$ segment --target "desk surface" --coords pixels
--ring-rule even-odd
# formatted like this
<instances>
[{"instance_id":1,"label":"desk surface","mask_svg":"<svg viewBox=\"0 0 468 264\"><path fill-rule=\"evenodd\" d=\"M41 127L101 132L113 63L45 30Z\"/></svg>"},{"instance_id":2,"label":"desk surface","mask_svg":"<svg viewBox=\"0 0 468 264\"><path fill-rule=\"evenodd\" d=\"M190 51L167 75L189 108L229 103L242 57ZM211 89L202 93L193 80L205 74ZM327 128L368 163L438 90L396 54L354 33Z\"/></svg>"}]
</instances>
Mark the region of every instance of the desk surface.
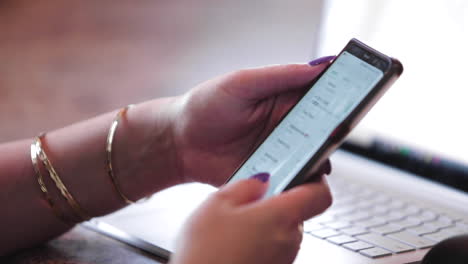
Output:
<instances>
[{"instance_id":1,"label":"desk surface","mask_svg":"<svg viewBox=\"0 0 468 264\"><path fill-rule=\"evenodd\" d=\"M45 244L31 249L24 250L8 257L0 258L1 264L96 264L152 264L165 263L166 261L135 248L82 227L78 226L56 239Z\"/></svg>"}]
</instances>

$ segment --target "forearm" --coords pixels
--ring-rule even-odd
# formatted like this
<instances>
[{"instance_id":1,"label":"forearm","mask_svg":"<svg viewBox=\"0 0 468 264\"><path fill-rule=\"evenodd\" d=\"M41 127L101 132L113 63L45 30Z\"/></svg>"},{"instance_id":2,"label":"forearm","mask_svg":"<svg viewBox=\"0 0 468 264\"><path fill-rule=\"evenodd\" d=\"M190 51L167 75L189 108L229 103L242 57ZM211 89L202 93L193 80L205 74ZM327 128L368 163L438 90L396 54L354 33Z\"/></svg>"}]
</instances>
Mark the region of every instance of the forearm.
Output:
<instances>
[{"instance_id":1,"label":"forearm","mask_svg":"<svg viewBox=\"0 0 468 264\"><path fill-rule=\"evenodd\" d=\"M173 116L172 99L161 99L138 105L130 109L117 127L112 152L114 174L124 194L132 200L136 200L169 186L179 183L181 178L178 174L171 133ZM55 131L48 133L43 141L45 151L64 184L77 202L90 216L97 216L109 213L122 207L126 204L116 191L106 169L106 142L108 131L116 112L116 111ZM13 249L29 246L57 235L71 228L57 217L43 198L31 161L30 152L31 139L0 145L0 185L2 189L0 196L3 211L0 223L2 234L0 241L0 255ZM60 193L47 173L43 173L45 185L56 206L67 216L76 219L74 212Z\"/></svg>"}]
</instances>

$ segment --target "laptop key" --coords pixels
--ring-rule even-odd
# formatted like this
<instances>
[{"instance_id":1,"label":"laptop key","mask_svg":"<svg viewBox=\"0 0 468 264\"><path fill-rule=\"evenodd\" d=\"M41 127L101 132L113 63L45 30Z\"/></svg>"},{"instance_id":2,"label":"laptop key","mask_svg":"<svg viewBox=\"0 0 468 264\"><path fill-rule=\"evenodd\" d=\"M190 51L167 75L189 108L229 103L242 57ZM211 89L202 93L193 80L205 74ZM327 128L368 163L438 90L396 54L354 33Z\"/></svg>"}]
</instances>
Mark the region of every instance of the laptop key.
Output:
<instances>
[{"instance_id":1,"label":"laptop key","mask_svg":"<svg viewBox=\"0 0 468 264\"><path fill-rule=\"evenodd\" d=\"M334 236L339 235L341 234L337 231L333 229L327 228L323 229L310 232L307 232L310 234L316 237L323 239Z\"/></svg>"},{"instance_id":2,"label":"laptop key","mask_svg":"<svg viewBox=\"0 0 468 264\"><path fill-rule=\"evenodd\" d=\"M360 226L365 228L369 228L383 225L387 223L386 219L379 217L373 217L371 218L362 220L354 221L355 225Z\"/></svg>"},{"instance_id":3,"label":"laptop key","mask_svg":"<svg viewBox=\"0 0 468 264\"><path fill-rule=\"evenodd\" d=\"M389 251L381 248L375 247L373 248L365 249L358 252L368 257L374 258L386 256L393 254Z\"/></svg>"},{"instance_id":4,"label":"laptop key","mask_svg":"<svg viewBox=\"0 0 468 264\"><path fill-rule=\"evenodd\" d=\"M426 248L434 246L436 243L433 241L413 234L407 231L401 231L401 232L390 234L387 236L389 237L400 241L413 246L417 248Z\"/></svg>"},{"instance_id":5,"label":"laptop key","mask_svg":"<svg viewBox=\"0 0 468 264\"><path fill-rule=\"evenodd\" d=\"M336 221L332 222L324 223L325 226L335 229L340 229L345 228L350 226L352 225L348 222L344 221Z\"/></svg>"},{"instance_id":6,"label":"laptop key","mask_svg":"<svg viewBox=\"0 0 468 264\"><path fill-rule=\"evenodd\" d=\"M423 235L422 237L432 240L436 242L439 242L443 240L459 234L459 233L453 230L449 229L443 229L434 233Z\"/></svg>"},{"instance_id":7,"label":"laptop key","mask_svg":"<svg viewBox=\"0 0 468 264\"><path fill-rule=\"evenodd\" d=\"M371 217L371 216L368 212L364 211L358 211L358 212L351 214L343 216L342 217L343 220L350 221L352 222L355 221L363 220Z\"/></svg>"},{"instance_id":8,"label":"laptop key","mask_svg":"<svg viewBox=\"0 0 468 264\"><path fill-rule=\"evenodd\" d=\"M438 216L437 214L433 212L428 210L424 210L418 214L413 215L414 217L418 219L422 222L426 222L435 220Z\"/></svg>"},{"instance_id":9,"label":"laptop key","mask_svg":"<svg viewBox=\"0 0 468 264\"><path fill-rule=\"evenodd\" d=\"M347 243L354 242L358 240L350 236L346 235L337 235L339 236L334 236L327 238L327 240L335 244L340 245Z\"/></svg>"},{"instance_id":10,"label":"laptop key","mask_svg":"<svg viewBox=\"0 0 468 264\"><path fill-rule=\"evenodd\" d=\"M438 219L433 221L425 223L426 225L431 227L435 229L439 229L444 228L451 226L452 226L452 223L447 221L443 221L443 220Z\"/></svg>"},{"instance_id":11,"label":"laptop key","mask_svg":"<svg viewBox=\"0 0 468 264\"><path fill-rule=\"evenodd\" d=\"M309 221L314 223L318 223L322 224L335 221L337 220L331 215L326 212L318 216L312 218L307 221Z\"/></svg>"},{"instance_id":12,"label":"laptop key","mask_svg":"<svg viewBox=\"0 0 468 264\"><path fill-rule=\"evenodd\" d=\"M337 207L348 206L353 204L359 201L359 199L355 197L351 197L347 196L349 197L338 199L339 200L334 200L332 204L332 207Z\"/></svg>"},{"instance_id":13,"label":"laptop key","mask_svg":"<svg viewBox=\"0 0 468 264\"><path fill-rule=\"evenodd\" d=\"M344 191L348 193L352 193L354 194L359 193L366 187L364 186L356 183L352 183L348 181L344 183L343 190Z\"/></svg>"},{"instance_id":14,"label":"laptop key","mask_svg":"<svg viewBox=\"0 0 468 264\"><path fill-rule=\"evenodd\" d=\"M387 224L385 225L371 228L370 230L377 233L382 234L384 235L401 231L402 229L401 227L393 224Z\"/></svg>"},{"instance_id":15,"label":"laptop key","mask_svg":"<svg viewBox=\"0 0 468 264\"><path fill-rule=\"evenodd\" d=\"M454 228L458 230L461 234L465 233L468 233L468 224L465 224L461 222L456 222Z\"/></svg>"},{"instance_id":16,"label":"laptop key","mask_svg":"<svg viewBox=\"0 0 468 264\"><path fill-rule=\"evenodd\" d=\"M348 206L350 207L343 207L333 208L333 207L328 210L327 209L327 214L328 213L336 217L353 213L356 209L354 207Z\"/></svg>"},{"instance_id":17,"label":"laptop key","mask_svg":"<svg viewBox=\"0 0 468 264\"><path fill-rule=\"evenodd\" d=\"M340 229L340 231L348 235L355 236L355 235L359 235L368 233L370 232L366 229L362 227L353 226L348 228Z\"/></svg>"},{"instance_id":18,"label":"laptop key","mask_svg":"<svg viewBox=\"0 0 468 264\"><path fill-rule=\"evenodd\" d=\"M391 210L385 207L380 205L376 205L376 206L366 209L367 213L368 212L372 215L376 216L383 215L389 212Z\"/></svg>"},{"instance_id":19,"label":"laptop key","mask_svg":"<svg viewBox=\"0 0 468 264\"><path fill-rule=\"evenodd\" d=\"M372 234L368 234L356 236L357 239L362 240L369 243L389 250L396 253L404 252L413 250L416 249L412 246L410 246L400 242L381 235L370 233Z\"/></svg>"},{"instance_id":20,"label":"laptop key","mask_svg":"<svg viewBox=\"0 0 468 264\"><path fill-rule=\"evenodd\" d=\"M388 196L384 194L378 194L377 196L372 199L373 200L375 204L388 204L389 201L391 201L391 198Z\"/></svg>"},{"instance_id":21,"label":"laptop key","mask_svg":"<svg viewBox=\"0 0 468 264\"><path fill-rule=\"evenodd\" d=\"M398 211L391 211L387 214L384 216L387 220L388 221L397 221L401 220L406 217L406 214L403 213L397 210Z\"/></svg>"},{"instance_id":22,"label":"laptop key","mask_svg":"<svg viewBox=\"0 0 468 264\"><path fill-rule=\"evenodd\" d=\"M367 188L362 189L355 193L355 196L360 197L362 199L368 200L368 199L376 197L379 193L375 191L370 188L367 187Z\"/></svg>"},{"instance_id":23,"label":"laptop key","mask_svg":"<svg viewBox=\"0 0 468 264\"><path fill-rule=\"evenodd\" d=\"M442 211L441 215L443 215L453 221L460 221L465 220L466 222L466 215L463 215L457 212L449 211L446 210Z\"/></svg>"},{"instance_id":24,"label":"laptop key","mask_svg":"<svg viewBox=\"0 0 468 264\"><path fill-rule=\"evenodd\" d=\"M356 251L357 251L374 247L374 246L368 243L361 241L357 241L355 242L348 243L341 245L344 247L351 250Z\"/></svg>"},{"instance_id":25,"label":"laptop key","mask_svg":"<svg viewBox=\"0 0 468 264\"><path fill-rule=\"evenodd\" d=\"M400 200L392 200L388 205L387 203L387 207L391 209L397 209L397 210L402 208L406 206L406 203Z\"/></svg>"},{"instance_id":26,"label":"laptop key","mask_svg":"<svg viewBox=\"0 0 468 264\"><path fill-rule=\"evenodd\" d=\"M434 226L432 226L426 225L425 223L419 226L411 227L410 227L406 229L408 231L416 235L422 235L436 232L437 230L438 232L438 228L434 228Z\"/></svg>"},{"instance_id":27,"label":"laptop key","mask_svg":"<svg viewBox=\"0 0 468 264\"><path fill-rule=\"evenodd\" d=\"M323 229L326 227L320 224L308 221L306 221L303 226L304 228L304 232L309 232L318 230Z\"/></svg>"},{"instance_id":28,"label":"laptop key","mask_svg":"<svg viewBox=\"0 0 468 264\"><path fill-rule=\"evenodd\" d=\"M466 233L462 231L464 230L461 230L460 226L454 225L455 226L451 226L446 228L440 229L447 232L451 232L456 235L460 235Z\"/></svg>"},{"instance_id":29,"label":"laptop key","mask_svg":"<svg viewBox=\"0 0 468 264\"><path fill-rule=\"evenodd\" d=\"M374 201L372 200L363 200L359 202L353 205L353 206L359 210L366 209L372 207L374 205Z\"/></svg>"},{"instance_id":30,"label":"laptop key","mask_svg":"<svg viewBox=\"0 0 468 264\"><path fill-rule=\"evenodd\" d=\"M418 207L413 205L409 205L404 208L400 210L407 215L415 215L420 216L422 215L421 211L421 208ZM433 219L437 216L434 214L433 213L433 218L431 215L431 219ZM419 214L420 212L421 214Z\"/></svg>"},{"instance_id":31,"label":"laptop key","mask_svg":"<svg viewBox=\"0 0 468 264\"><path fill-rule=\"evenodd\" d=\"M391 222L394 224L399 226L403 228L406 228L420 225L421 223L422 222L418 219L414 217L407 217L407 218L397 221Z\"/></svg>"}]
</instances>

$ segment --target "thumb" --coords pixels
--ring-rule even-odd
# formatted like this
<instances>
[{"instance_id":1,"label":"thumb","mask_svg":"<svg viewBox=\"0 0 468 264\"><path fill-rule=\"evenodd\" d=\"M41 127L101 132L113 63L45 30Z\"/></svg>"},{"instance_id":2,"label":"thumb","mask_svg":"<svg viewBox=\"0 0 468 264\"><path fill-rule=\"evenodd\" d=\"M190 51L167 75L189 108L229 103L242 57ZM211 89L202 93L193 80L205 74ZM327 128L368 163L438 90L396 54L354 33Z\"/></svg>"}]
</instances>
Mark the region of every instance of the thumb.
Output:
<instances>
[{"instance_id":1,"label":"thumb","mask_svg":"<svg viewBox=\"0 0 468 264\"><path fill-rule=\"evenodd\" d=\"M258 200L263 197L268 187L269 173L259 173L254 175L249 179L245 179L232 183L230 183L224 186L214 195L215 199L221 198L221 199L229 201L232 205L241 205L249 203Z\"/></svg>"}]
</instances>

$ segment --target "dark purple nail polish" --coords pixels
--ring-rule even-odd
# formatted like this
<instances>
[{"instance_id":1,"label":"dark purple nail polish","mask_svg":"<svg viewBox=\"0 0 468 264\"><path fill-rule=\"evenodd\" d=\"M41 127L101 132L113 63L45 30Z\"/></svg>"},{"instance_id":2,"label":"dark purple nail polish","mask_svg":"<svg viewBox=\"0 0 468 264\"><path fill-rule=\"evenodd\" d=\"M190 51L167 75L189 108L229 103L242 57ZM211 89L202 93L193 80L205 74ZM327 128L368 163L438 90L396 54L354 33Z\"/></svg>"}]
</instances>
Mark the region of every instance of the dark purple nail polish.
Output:
<instances>
[{"instance_id":1,"label":"dark purple nail polish","mask_svg":"<svg viewBox=\"0 0 468 264\"><path fill-rule=\"evenodd\" d=\"M324 56L326 57L322 57L314 60L310 62L309 61L309 65L313 66L325 63L330 61L336 58L336 56Z\"/></svg>"},{"instance_id":2,"label":"dark purple nail polish","mask_svg":"<svg viewBox=\"0 0 468 264\"><path fill-rule=\"evenodd\" d=\"M260 181L264 183L268 182L270 175L269 173L260 173L256 174L250 177L251 179L255 179Z\"/></svg>"},{"instance_id":3,"label":"dark purple nail polish","mask_svg":"<svg viewBox=\"0 0 468 264\"><path fill-rule=\"evenodd\" d=\"M318 170L317 175L322 175L327 174L325 175L330 175L332 168L331 169L331 164L328 158L326 161L321 164Z\"/></svg>"},{"instance_id":4,"label":"dark purple nail polish","mask_svg":"<svg viewBox=\"0 0 468 264\"><path fill-rule=\"evenodd\" d=\"M324 173L328 175L330 175L332 170L332 168L331 164L329 160L327 160L325 164L325 169Z\"/></svg>"}]
</instances>

